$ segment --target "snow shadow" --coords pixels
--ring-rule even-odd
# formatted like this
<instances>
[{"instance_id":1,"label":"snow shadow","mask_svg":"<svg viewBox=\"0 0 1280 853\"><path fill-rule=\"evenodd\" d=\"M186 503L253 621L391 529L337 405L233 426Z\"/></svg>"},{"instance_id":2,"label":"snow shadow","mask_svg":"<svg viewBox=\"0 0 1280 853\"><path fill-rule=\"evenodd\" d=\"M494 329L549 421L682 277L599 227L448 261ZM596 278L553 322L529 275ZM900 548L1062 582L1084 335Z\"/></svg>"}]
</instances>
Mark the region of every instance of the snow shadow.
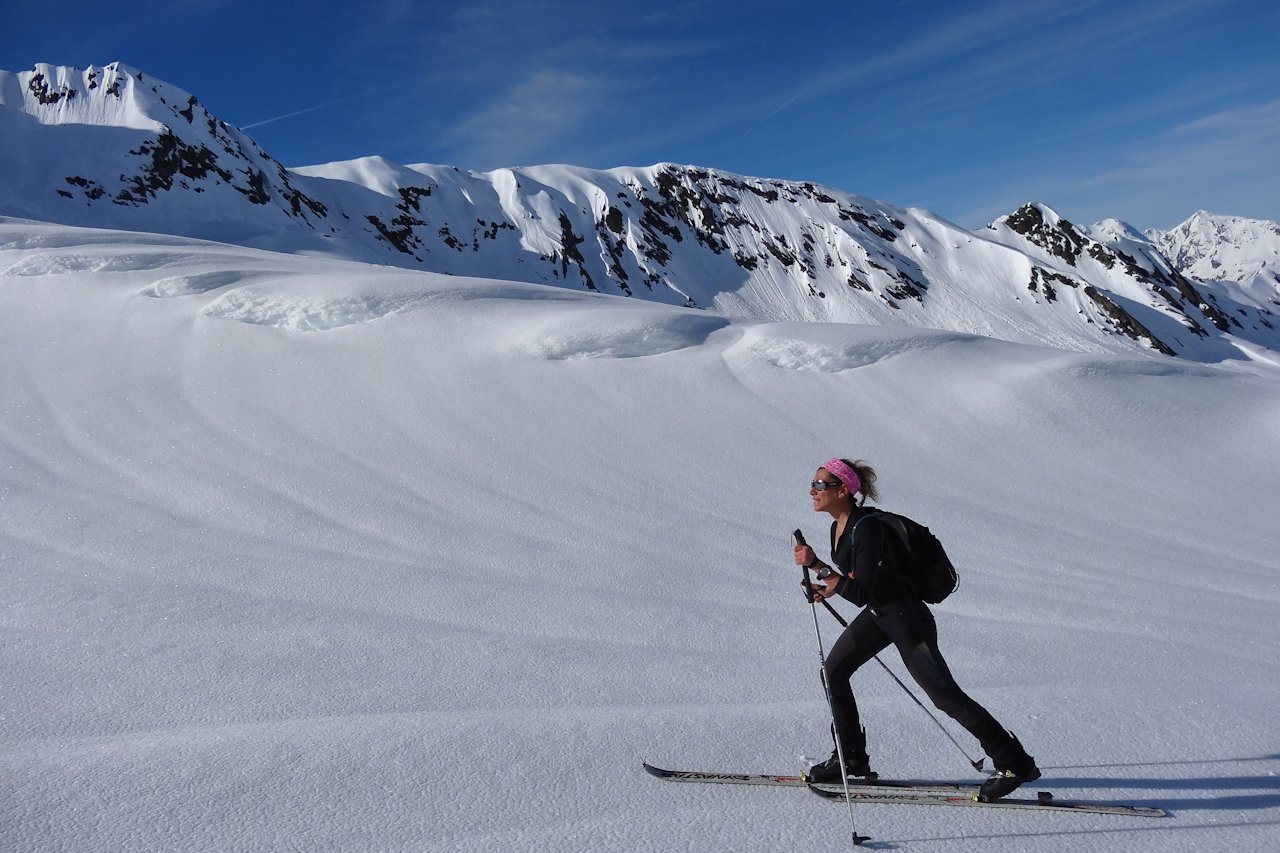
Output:
<instances>
[{"instance_id":1,"label":"snow shadow","mask_svg":"<svg viewBox=\"0 0 1280 853\"><path fill-rule=\"evenodd\" d=\"M983 340L975 336L957 333L862 327L842 327L806 329L804 338L779 333L767 326L750 331L745 341L746 350L751 356L781 369L804 372L837 373L869 366L909 352L928 350L951 344ZM836 335L842 336L843 340L834 339Z\"/></svg>"},{"instance_id":2,"label":"snow shadow","mask_svg":"<svg viewBox=\"0 0 1280 853\"><path fill-rule=\"evenodd\" d=\"M357 295L332 298L310 298L306 296L264 291L252 292L248 289L238 289L221 296L203 310L202 315L292 331L324 331L369 322L423 301L423 297L412 295Z\"/></svg>"},{"instance_id":3,"label":"snow shadow","mask_svg":"<svg viewBox=\"0 0 1280 853\"><path fill-rule=\"evenodd\" d=\"M658 355L700 345L714 332L728 325L728 320L708 315L678 314L655 316L647 312L637 312L637 316L593 317L593 324L572 321L541 329L525 347L534 354L551 361L591 358L634 358Z\"/></svg>"},{"instance_id":4,"label":"snow shadow","mask_svg":"<svg viewBox=\"0 0 1280 853\"><path fill-rule=\"evenodd\" d=\"M253 274L231 271L214 271L159 279L141 291L141 295L158 298L168 298L202 294L230 285L240 283L252 277Z\"/></svg>"},{"instance_id":5,"label":"snow shadow","mask_svg":"<svg viewBox=\"0 0 1280 853\"><path fill-rule=\"evenodd\" d=\"M1280 776L1274 772L1233 775L1159 778L1131 776L1127 778L1083 776L1069 777L1055 775L1054 770L1078 770L1149 767L1153 768L1275 762L1280 762L1280 755L1273 754L1254 758L1208 759L1198 760L1046 767L1042 785L1087 790L1166 791L1179 794L1199 794L1194 796L1152 797L1144 800L1124 799L1128 804L1157 806L1169 810L1226 810L1245 811L1280 808Z\"/></svg>"}]
</instances>

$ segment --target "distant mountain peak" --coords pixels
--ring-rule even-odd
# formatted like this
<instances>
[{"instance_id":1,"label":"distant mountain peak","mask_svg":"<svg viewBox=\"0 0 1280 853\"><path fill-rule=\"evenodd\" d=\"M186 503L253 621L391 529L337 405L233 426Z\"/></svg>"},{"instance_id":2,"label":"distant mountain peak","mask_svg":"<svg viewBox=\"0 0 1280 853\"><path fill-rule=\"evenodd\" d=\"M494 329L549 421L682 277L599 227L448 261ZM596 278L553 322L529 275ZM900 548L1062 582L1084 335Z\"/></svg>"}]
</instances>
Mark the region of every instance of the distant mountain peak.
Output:
<instances>
[{"instance_id":1,"label":"distant mountain peak","mask_svg":"<svg viewBox=\"0 0 1280 853\"><path fill-rule=\"evenodd\" d=\"M1234 283L1257 307L1280 312L1280 223L1211 213L1200 210L1170 231L1148 230L1145 234L1183 274L1201 280Z\"/></svg>"}]
</instances>

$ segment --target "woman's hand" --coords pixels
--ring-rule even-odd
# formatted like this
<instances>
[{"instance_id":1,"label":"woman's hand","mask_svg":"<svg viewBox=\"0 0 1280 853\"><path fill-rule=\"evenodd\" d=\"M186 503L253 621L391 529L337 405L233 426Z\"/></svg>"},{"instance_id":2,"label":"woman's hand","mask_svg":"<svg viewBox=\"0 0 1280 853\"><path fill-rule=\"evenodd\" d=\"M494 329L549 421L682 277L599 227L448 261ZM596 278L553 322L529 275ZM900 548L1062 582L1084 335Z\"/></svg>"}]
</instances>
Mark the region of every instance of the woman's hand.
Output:
<instances>
[{"instance_id":1,"label":"woman's hand","mask_svg":"<svg viewBox=\"0 0 1280 853\"><path fill-rule=\"evenodd\" d=\"M812 596L808 599L812 602L828 599L833 596L841 577L838 573L832 573L827 579L811 582L807 588ZM825 565L818 561L811 547L807 545L794 545L794 555L796 565L816 569L820 569Z\"/></svg>"},{"instance_id":2,"label":"woman's hand","mask_svg":"<svg viewBox=\"0 0 1280 853\"><path fill-rule=\"evenodd\" d=\"M817 581L811 584L811 588L813 596L813 601L823 601L834 596L841 577L838 573L833 573L825 580Z\"/></svg>"},{"instance_id":3,"label":"woman's hand","mask_svg":"<svg viewBox=\"0 0 1280 853\"><path fill-rule=\"evenodd\" d=\"M816 560L816 555L813 550L808 544L794 546L795 564L802 567L812 565Z\"/></svg>"},{"instance_id":4,"label":"woman's hand","mask_svg":"<svg viewBox=\"0 0 1280 853\"><path fill-rule=\"evenodd\" d=\"M835 591L842 576L834 573L829 578L813 582L802 582L802 588L806 594L806 599L811 603L823 601L835 595Z\"/></svg>"}]
</instances>

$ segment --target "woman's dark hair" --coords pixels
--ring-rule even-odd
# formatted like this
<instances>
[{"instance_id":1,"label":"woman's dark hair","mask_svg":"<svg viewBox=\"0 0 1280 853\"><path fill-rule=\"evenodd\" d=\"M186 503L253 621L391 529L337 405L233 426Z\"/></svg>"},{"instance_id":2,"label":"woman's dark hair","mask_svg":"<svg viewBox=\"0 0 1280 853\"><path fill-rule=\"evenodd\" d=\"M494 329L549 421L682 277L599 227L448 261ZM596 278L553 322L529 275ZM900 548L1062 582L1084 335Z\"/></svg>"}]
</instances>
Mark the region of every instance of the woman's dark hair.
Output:
<instances>
[{"instance_id":1,"label":"woman's dark hair","mask_svg":"<svg viewBox=\"0 0 1280 853\"><path fill-rule=\"evenodd\" d=\"M865 504L866 500L879 501L879 494L875 484L876 474L873 468L864 460L856 460L840 459L856 472L861 483L860 493L862 498L855 498L855 503L860 506Z\"/></svg>"}]
</instances>

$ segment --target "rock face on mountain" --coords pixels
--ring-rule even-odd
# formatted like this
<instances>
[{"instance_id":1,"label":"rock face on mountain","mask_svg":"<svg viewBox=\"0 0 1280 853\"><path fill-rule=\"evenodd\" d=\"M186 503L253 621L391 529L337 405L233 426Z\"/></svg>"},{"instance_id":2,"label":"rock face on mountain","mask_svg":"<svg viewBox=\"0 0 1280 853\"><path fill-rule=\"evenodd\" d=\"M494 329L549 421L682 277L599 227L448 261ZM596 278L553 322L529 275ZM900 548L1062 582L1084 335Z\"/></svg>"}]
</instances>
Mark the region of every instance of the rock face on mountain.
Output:
<instances>
[{"instance_id":1,"label":"rock face on mountain","mask_svg":"<svg viewBox=\"0 0 1280 853\"><path fill-rule=\"evenodd\" d=\"M975 234L922 210L910 210L807 183L770 180L675 164L605 170L547 166L473 173L446 166L401 166L376 157L287 170L242 132L211 115L194 96L121 64L82 70L42 65L23 73L0 72L0 214L89 226L172 233L283 251L305 251L430 271L552 284L767 319L920 325L1081 350L1139 350L1211 360L1241 356L1240 343L1280 350L1273 262L1269 297L1253 278L1242 292L1237 280L1207 282L1183 266L1213 255L1209 236L1169 261L1170 237L1143 235L1119 222L1079 228L1042 204L1027 205Z\"/></svg>"}]
</instances>

